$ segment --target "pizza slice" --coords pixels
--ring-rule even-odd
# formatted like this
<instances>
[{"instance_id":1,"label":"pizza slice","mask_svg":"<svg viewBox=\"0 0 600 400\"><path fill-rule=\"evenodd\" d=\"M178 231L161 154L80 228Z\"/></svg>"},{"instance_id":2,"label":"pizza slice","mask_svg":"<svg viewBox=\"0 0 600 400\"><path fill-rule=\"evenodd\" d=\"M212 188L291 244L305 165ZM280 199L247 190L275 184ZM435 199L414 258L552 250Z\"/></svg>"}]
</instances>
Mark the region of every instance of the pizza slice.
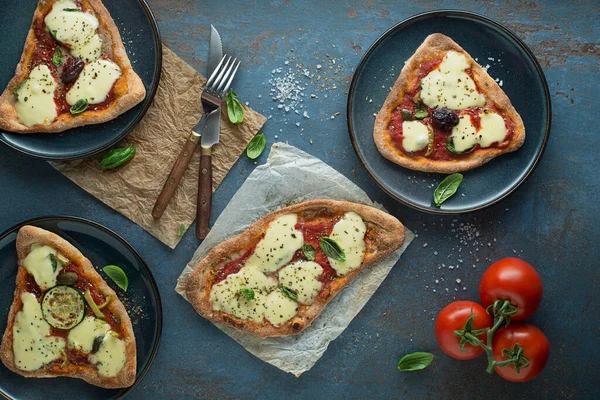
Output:
<instances>
[{"instance_id":1,"label":"pizza slice","mask_svg":"<svg viewBox=\"0 0 600 400\"><path fill-rule=\"evenodd\" d=\"M14 297L0 349L0 357L5 366L17 374L27 377L47 378L63 376L82 379L91 384L105 388L118 388L132 386L136 376L136 343L130 319L123 305L117 296L96 271L90 262L71 244L54 233L32 226L24 226L19 230L16 241L18 267Z\"/></svg>"},{"instance_id":2,"label":"pizza slice","mask_svg":"<svg viewBox=\"0 0 600 400\"><path fill-rule=\"evenodd\" d=\"M186 283L186 293L190 302L201 315L214 322L227 324L261 337L285 336L298 334L310 325L320 314L326 305L364 269L399 248L404 242L404 227L397 219L378 209L344 201L314 200L287 207L267 215L245 230L242 234L215 247L195 268Z\"/></svg>"},{"instance_id":3,"label":"pizza slice","mask_svg":"<svg viewBox=\"0 0 600 400\"><path fill-rule=\"evenodd\" d=\"M438 33L428 36L405 65L377 116L374 127L374 139L380 153L389 160L408 169L430 172L452 173L476 168L502 154L517 150L525 141L525 128L521 118L502 89L476 61L461 47L447 36Z\"/></svg>"},{"instance_id":4,"label":"pizza slice","mask_svg":"<svg viewBox=\"0 0 600 400\"><path fill-rule=\"evenodd\" d=\"M139 76L133 71L118 30L109 13L100 0L39 0L16 73L0 97L0 129L20 133L49 132L61 132L74 127L105 122L113 119L142 101L145 96L145 88Z\"/></svg>"}]
</instances>

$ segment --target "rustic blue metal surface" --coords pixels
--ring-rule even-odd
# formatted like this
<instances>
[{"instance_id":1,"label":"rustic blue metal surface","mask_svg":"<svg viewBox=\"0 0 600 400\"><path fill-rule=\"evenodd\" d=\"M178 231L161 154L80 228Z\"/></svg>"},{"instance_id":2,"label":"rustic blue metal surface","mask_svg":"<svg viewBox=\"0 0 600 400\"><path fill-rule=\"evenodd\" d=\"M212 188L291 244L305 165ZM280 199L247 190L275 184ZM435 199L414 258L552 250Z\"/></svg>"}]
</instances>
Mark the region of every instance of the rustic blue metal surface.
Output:
<instances>
[{"instance_id":1,"label":"rustic blue metal surface","mask_svg":"<svg viewBox=\"0 0 600 400\"><path fill-rule=\"evenodd\" d=\"M164 330L161 347L153 366L130 398L449 398L599 398L598 372L600 322L598 229L600 217L596 194L600 191L596 160L598 152L599 66L600 10L598 2L505 2L435 1L413 2L385 1L202 1L151 0L165 43L201 72L205 69L209 26L214 23L223 37L225 50L245 60L234 86L241 99L263 114L272 116L263 129L269 144L282 139L323 159L359 185L419 235L369 303L311 371L297 379L257 359L196 314L173 289L179 273L198 244L191 229L176 250L170 250L122 216L85 193L44 162L25 157L4 146L0 147L0 231L22 220L48 214L70 214L86 217L112 228L135 246L150 265L161 291L164 309ZM346 93L353 69L368 46L388 27L414 14L440 8L456 8L481 13L511 28L530 46L544 67L552 96L554 117L551 138L544 157L532 177L508 199L490 209L464 216L441 217L420 213L395 203L377 187L363 169L348 139L345 117ZM484 359L459 363L438 351L433 335L433 318L452 298L477 300L477 283L489 261L517 254L537 267L543 279L545 292L541 307L531 321L545 332L553 346L548 365L542 375L527 384L514 384L484 373ZM269 80L273 68L296 68L297 63L316 75L306 82L304 106L311 119L284 113L271 98ZM217 216L256 164L242 157L215 194L212 215ZM417 350L430 350L437 356L429 369L414 373L400 373L395 366L401 354ZM322 65L321 80L316 80L317 64Z\"/></svg>"}]
</instances>

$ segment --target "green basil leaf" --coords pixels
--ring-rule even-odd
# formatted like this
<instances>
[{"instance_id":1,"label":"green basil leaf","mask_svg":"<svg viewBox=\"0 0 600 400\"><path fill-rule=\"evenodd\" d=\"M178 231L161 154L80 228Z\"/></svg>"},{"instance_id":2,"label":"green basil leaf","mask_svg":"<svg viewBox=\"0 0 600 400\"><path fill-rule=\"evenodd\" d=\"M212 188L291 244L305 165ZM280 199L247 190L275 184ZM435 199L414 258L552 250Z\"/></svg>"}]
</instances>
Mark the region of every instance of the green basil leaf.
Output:
<instances>
[{"instance_id":1,"label":"green basil leaf","mask_svg":"<svg viewBox=\"0 0 600 400\"><path fill-rule=\"evenodd\" d=\"M80 12L83 11L77 8L63 8L62 12L63 11L72 12Z\"/></svg>"},{"instance_id":2,"label":"green basil leaf","mask_svg":"<svg viewBox=\"0 0 600 400\"><path fill-rule=\"evenodd\" d=\"M56 46L52 57L52 63L56 66L61 66L63 63L63 55L60 46Z\"/></svg>"},{"instance_id":3,"label":"green basil leaf","mask_svg":"<svg viewBox=\"0 0 600 400\"><path fill-rule=\"evenodd\" d=\"M226 97L227 111L228 116L230 121L234 124L238 124L242 122L244 117L244 111L242 105L238 99L236 92L232 89L230 89Z\"/></svg>"},{"instance_id":4,"label":"green basil leaf","mask_svg":"<svg viewBox=\"0 0 600 400\"><path fill-rule=\"evenodd\" d=\"M13 87L13 93L16 99L18 100L19 98L18 92L25 84L28 80L30 78L27 78L22 81L22 82L18 84Z\"/></svg>"},{"instance_id":5,"label":"green basil leaf","mask_svg":"<svg viewBox=\"0 0 600 400\"><path fill-rule=\"evenodd\" d=\"M414 114L415 119L421 120L427 117L428 116L428 112L426 107L422 104L420 104L420 103L416 105L415 110L415 116Z\"/></svg>"},{"instance_id":6,"label":"green basil leaf","mask_svg":"<svg viewBox=\"0 0 600 400\"><path fill-rule=\"evenodd\" d=\"M280 285L279 288L283 294L291 300L293 301L297 301L297 292L294 290L290 288L283 285Z\"/></svg>"},{"instance_id":7,"label":"green basil leaf","mask_svg":"<svg viewBox=\"0 0 600 400\"><path fill-rule=\"evenodd\" d=\"M345 261L345 255L344 251L335 240L329 237L322 237L320 241L320 247L327 256L338 261Z\"/></svg>"},{"instance_id":8,"label":"green basil leaf","mask_svg":"<svg viewBox=\"0 0 600 400\"><path fill-rule=\"evenodd\" d=\"M51 35L54 39L58 40L56 36L57 32L57 30L51 30L49 31Z\"/></svg>"},{"instance_id":9,"label":"green basil leaf","mask_svg":"<svg viewBox=\"0 0 600 400\"><path fill-rule=\"evenodd\" d=\"M178 230L178 236L183 236L186 230L185 225L183 224L181 224Z\"/></svg>"},{"instance_id":10,"label":"green basil leaf","mask_svg":"<svg viewBox=\"0 0 600 400\"><path fill-rule=\"evenodd\" d=\"M99 165L100 168L105 170L115 168L124 164L133 158L136 153L135 145L130 145L123 148L117 148L110 151L106 154L100 162Z\"/></svg>"},{"instance_id":11,"label":"green basil leaf","mask_svg":"<svg viewBox=\"0 0 600 400\"><path fill-rule=\"evenodd\" d=\"M304 254L304 255L308 261L314 261L316 256L316 251L313 246L312 246L308 244L303 244L302 246L302 250Z\"/></svg>"},{"instance_id":12,"label":"green basil leaf","mask_svg":"<svg viewBox=\"0 0 600 400\"><path fill-rule=\"evenodd\" d=\"M463 175L459 173L455 173L446 177L437 187L434 192L434 201L436 206L440 207L442 203L455 194L458 188L463 180Z\"/></svg>"},{"instance_id":13,"label":"green basil leaf","mask_svg":"<svg viewBox=\"0 0 600 400\"><path fill-rule=\"evenodd\" d=\"M413 352L415 353L408 354L401 358L398 363L398 369L401 371L412 371L421 370L425 368L430 365L434 358L433 354L426 352Z\"/></svg>"},{"instance_id":14,"label":"green basil leaf","mask_svg":"<svg viewBox=\"0 0 600 400\"><path fill-rule=\"evenodd\" d=\"M119 267L115 265L107 265L102 269L115 284L120 288L125 291L127 291L128 285L128 278L124 271Z\"/></svg>"},{"instance_id":15,"label":"green basil leaf","mask_svg":"<svg viewBox=\"0 0 600 400\"><path fill-rule=\"evenodd\" d=\"M266 146L266 139L263 133L256 135L249 143L247 147L246 152L247 156L251 159L255 159L261 155L264 150Z\"/></svg>"},{"instance_id":16,"label":"green basil leaf","mask_svg":"<svg viewBox=\"0 0 600 400\"><path fill-rule=\"evenodd\" d=\"M58 262L56 256L53 254L51 253L48 255L50 260L53 272L56 272L58 266Z\"/></svg>"},{"instance_id":17,"label":"green basil leaf","mask_svg":"<svg viewBox=\"0 0 600 400\"><path fill-rule=\"evenodd\" d=\"M248 300L253 300L255 297L255 291L249 288L241 288L239 291L239 293L243 294L246 298Z\"/></svg>"},{"instance_id":18,"label":"green basil leaf","mask_svg":"<svg viewBox=\"0 0 600 400\"><path fill-rule=\"evenodd\" d=\"M71 106L70 110L71 114L76 115L81 113L88 109L89 104L87 99L80 99L72 106Z\"/></svg>"},{"instance_id":19,"label":"green basil leaf","mask_svg":"<svg viewBox=\"0 0 600 400\"><path fill-rule=\"evenodd\" d=\"M401 115L404 121L411 121L414 119L413 115L410 111L406 109L402 109L401 111Z\"/></svg>"}]
</instances>

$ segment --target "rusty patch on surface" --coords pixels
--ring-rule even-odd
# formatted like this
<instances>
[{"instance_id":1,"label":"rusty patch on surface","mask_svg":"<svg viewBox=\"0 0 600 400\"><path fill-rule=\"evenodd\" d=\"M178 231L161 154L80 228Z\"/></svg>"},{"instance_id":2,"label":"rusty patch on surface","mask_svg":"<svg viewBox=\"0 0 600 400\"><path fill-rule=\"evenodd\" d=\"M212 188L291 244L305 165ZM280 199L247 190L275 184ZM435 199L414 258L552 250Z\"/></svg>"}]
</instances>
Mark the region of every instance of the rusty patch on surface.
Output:
<instances>
[{"instance_id":1,"label":"rusty patch on surface","mask_svg":"<svg viewBox=\"0 0 600 400\"><path fill-rule=\"evenodd\" d=\"M362 47L360 45L356 44L352 41L350 43L352 47L353 50L357 51L361 51L362 49Z\"/></svg>"},{"instance_id":2,"label":"rusty patch on surface","mask_svg":"<svg viewBox=\"0 0 600 400\"><path fill-rule=\"evenodd\" d=\"M349 18L355 18L357 16L357 12L353 9L349 10L347 14Z\"/></svg>"}]
</instances>

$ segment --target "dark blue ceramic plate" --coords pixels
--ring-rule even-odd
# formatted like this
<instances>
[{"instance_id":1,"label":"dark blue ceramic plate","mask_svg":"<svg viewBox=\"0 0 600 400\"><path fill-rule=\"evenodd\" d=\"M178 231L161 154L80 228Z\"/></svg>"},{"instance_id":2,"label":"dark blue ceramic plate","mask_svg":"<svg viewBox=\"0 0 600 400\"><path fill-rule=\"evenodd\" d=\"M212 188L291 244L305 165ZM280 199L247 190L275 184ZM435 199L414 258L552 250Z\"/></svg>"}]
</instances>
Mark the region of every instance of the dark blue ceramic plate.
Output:
<instances>
[{"instance_id":1,"label":"dark blue ceramic plate","mask_svg":"<svg viewBox=\"0 0 600 400\"><path fill-rule=\"evenodd\" d=\"M547 84L541 67L528 47L510 31L499 24L480 15L458 11L434 11L409 18L388 30L370 47L357 68L351 84L347 107L349 132L355 150L373 179L389 194L400 202L422 211L446 214L462 213L477 210L499 202L517 189L530 175L543 154L550 132L551 106ZM489 64L489 74L503 83L502 87L523 119L526 130L526 141L518 151L500 156L481 167L464 173L464 180L457 194L438 208L433 203L433 191L444 176L414 171L403 168L385 159L377 150L373 137L374 114L379 111L404 64L428 35L437 32L447 35L460 45L484 67Z\"/></svg>"},{"instance_id":2,"label":"dark blue ceramic plate","mask_svg":"<svg viewBox=\"0 0 600 400\"><path fill-rule=\"evenodd\" d=\"M17 266L15 242L18 229L24 225L33 225L56 233L79 249L92 263L107 282L119 295L127 310L133 325L137 348L137 379L131 388L109 390L90 385L79 379L63 378L39 379L25 378L12 372L0 362L0 395L10 399L112 399L121 397L132 389L142 378L150 366L157 351L162 329L162 306L157 286L147 265L137 252L122 238L110 230L96 223L76 217L43 217L22 223L8 230L0 236L0 320L0 335L6 328L8 314L13 298ZM104 265L118 264L128 276L129 286L125 294L100 270Z\"/></svg>"},{"instance_id":3,"label":"dark blue ceramic plate","mask_svg":"<svg viewBox=\"0 0 600 400\"><path fill-rule=\"evenodd\" d=\"M70 160L84 158L101 152L114 145L127 136L142 118L149 107L157 89L160 76L162 57L161 41L156 21L149 7L144 0L103 0L104 4L112 16L119 30L134 69L141 78L146 89L146 98L132 109L113 120L103 124L85 126L72 129L59 134L33 134L21 135L0 130L0 140L9 146L30 156L51 160ZM22 1L0 0L0 41L2 45L2 57L0 57L0 92L4 89L14 74L15 68L19 61L37 2L34 0Z\"/></svg>"}]
</instances>

